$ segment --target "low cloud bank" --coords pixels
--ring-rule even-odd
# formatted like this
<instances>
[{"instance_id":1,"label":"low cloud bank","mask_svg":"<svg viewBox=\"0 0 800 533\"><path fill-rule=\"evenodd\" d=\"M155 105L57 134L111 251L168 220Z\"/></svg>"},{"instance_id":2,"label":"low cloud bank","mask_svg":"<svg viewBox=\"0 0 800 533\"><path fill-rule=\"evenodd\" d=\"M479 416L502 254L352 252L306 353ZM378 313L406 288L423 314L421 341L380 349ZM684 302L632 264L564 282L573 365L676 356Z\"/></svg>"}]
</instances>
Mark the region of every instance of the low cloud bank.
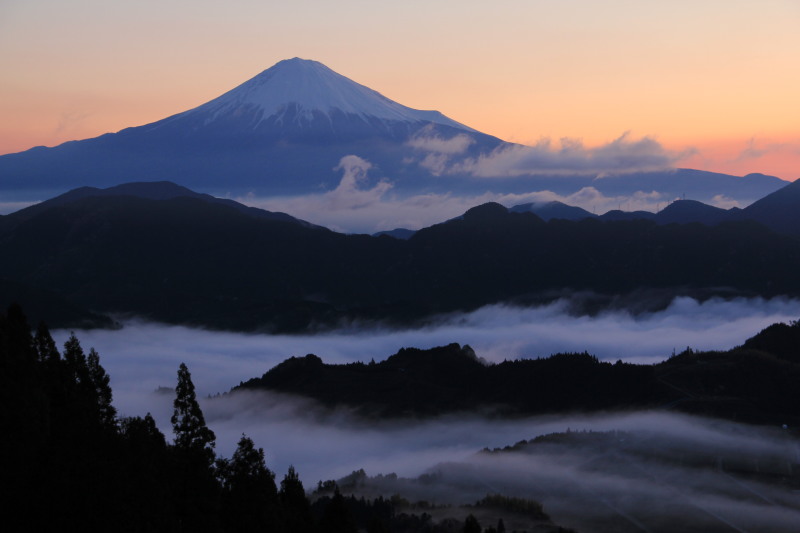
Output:
<instances>
[{"instance_id":1,"label":"low cloud bank","mask_svg":"<svg viewBox=\"0 0 800 533\"><path fill-rule=\"evenodd\" d=\"M657 141L649 136L633 140L628 132L606 144L587 148L580 139L562 138L557 143L546 137L532 146L514 144L502 145L489 153L474 157L462 157L475 140L463 133L446 140L426 127L406 143L421 154L416 162L436 175L451 174L464 174L480 178L503 178L527 176L601 176L607 174L625 174L671 170L677 161L690 155L691 151L678 152L667 150Z\"/></svg>"},{"instance_id":2,"label":"low cloud bank","mask_svg":"<svg viewBox=\"0 0 800 533\"><path fill-rule=\"evenodd\" d=\"M610 520L610 532L633 516L640 524L663 524L680 517L678 525L709 523L707 532L731 523L742 530L790 531L800 518L800 497L779 482L781 475L789 475L799 451L795 440L789 439L781 428L760 428L664 412L552 416L497 421L475 415L451 416L422 421L390 421L365 423L342 410L329 414L310 401L261 391L246 391L200 401L208 424L217 435L217 453L230 457L242 432L265 449L268 466L281 477L293 464L309 490L320 480L338 479L362 468L371 476L384 475L358 489L370 496L400 494L412 501L423 500L440 504L471 504L491 492L539 500L557 523L575 527ZM482 448L499 448L543 435L568 431L584 436L584 432L611 432L613 442L589 443L575 448L563 444L533 447L519 453L478 453ZM148 394L152 414L169 438L172 394ZM427 473L424 483L411 479Z\"/></svg>"},{"instance_id":3,"label":"low cloud bank","mask_svg":"<svg viewBox=\"0 0 800 533\"><path fill-rule=\"evenodd\" d=\"M571 194L564 195L545 190L517 194L488 192L471 195L456 195L449 193L430 193L407 196L393 194L394 183L388 178L376 180L368 176L373 164L355 155L349 155L342 158L335 170L343 174L335 190L299 196L261 198L251 194L234 198L238 202L267 210L285 212L299 218L340 232L357 233L372 233L399 228L417 230L461 215L470 208L488 202L497 202L507 207L527 203L559 201L600 215L615 208L630 211L641 210L655 212L676 198L660 191L637 191L628 195L607 196L594 187L586 186ZM427 156L420 163L436 173L444 173L444 167L455 152L466 148L470 144L464 139L455 138L446 140L435 138L416 139L417 144L428 149ZM719 207L727 208L739 205L736 200L719 195L709 202ZM512 147L504 151L537 150L530 147ZM574 146L567 151L579 150ZM546 153L550 148L542 148Z\"/></svg>"},{"instance_id":4,"label":"low cloud bank","mask_svg":"<svg viewBox=\"0 0 800 533\"><path fill-rule=\"evenodd\" d=\"M76 331L84 348L95 347L112 379L114 402L122 416L152 413L167 438L172 438L170 421L174 391L155 389L175 387L177 366L183 361L189 366L208 425L217 434L217 453L229 457L243 432L265 449L268 465L280 477L294 464L309 489L319 480L336 479L363 468L371 475L395 473L403 479L431 473L426 484L390 477L372 489L442 503L470 503L491 492L540 500L557 523L577 528L603 520L625 525L631 516L642 524L662 524L676 508L688 520L711 524L708 530L727 524L743 530L789 531L800 519L800 497L781 485L737 474L726 465L768 472L784 469L800 455L796 442L787 440L781 428L760 428L661 412L533 417L513 420L497 420L470 414L419 421L364 422L345 409L331 412L306 399L262 391L246 391L209 397L262 373L289 356L316 353L328 362L381 360L406 345L424 348L454 342L471 344L482 357L495 362L508 358L545 356L558 351L587 350L603 359L658 362L688 344L696 349L732 348L772 323L800 318L800 301L783 299L711 300L701 303L689 298L678 298L664 311L635 316L624 312L611 312L592 317L572 317L566 313L567 300L536 308L489 306L471 313L443 317L434 325L413 331L355 327L311 336L244 335L134 322L117 331ZM529 438L567 431L619 431L635 433L633 440L619 443L622 448L532 449L522 454L479 454L480 449L503 447ZM61 345L70 333L56 330L53 335Z\"/></svg>"},{"instance_id":5,"label":"low cloud bank","mask_svg":"<svg viewBox=\"0 0 800 533\"><path fill-rule=\"evenodd\" d=\"M122 330L77 331L84 348L95 347L111 376L116 404L123 413L134 415L148 411L140 403L140 398L161 386L173 387L178 365L183 361L190 367L199 396L226 392L242 381L259 376L288 357L314 353L329 363L382 360L404 347L430 348L455 342L471 345L481 357L497 363L505 359L544 357L557 352L587 351L606 361L657 362L688 346L698 350L728 349L738 345L772 323L800 319L800 301L780 298L768 300L761 299L709 300L702 303L690 298L677 298L663 311L638 315L617 311L591 316L572 316L567 312L571 303L564 299L546 306L522 308L495 305L482 308L470 313L446 316L424 328L399 330L373 326L353 325L347 328L311 335L272 335L217 332L142 322L128 322ZM69 331L55 331L54 336L60 346L67 339Z\"/></svg>"},{"instance_id":6,"label":"low cloud bank","mask_svg":"<svg viewBox=\"0 0 800 533\"><path fill-rule=\"evenodd\" d=\"M482 178L546 175L578 175L597 176L607 174L624 174L661 171L672 169L677 161L687 156L687 154L667 150L657 141L649 137L633 140L627 132L609 143L596 147L586 147L580 140L564 138L557 145L549 139L544 139L532 146L516 145L498 148L489 154L455 164L448 170L453 173L465 173Z\"/></svg>"}]
</instances>

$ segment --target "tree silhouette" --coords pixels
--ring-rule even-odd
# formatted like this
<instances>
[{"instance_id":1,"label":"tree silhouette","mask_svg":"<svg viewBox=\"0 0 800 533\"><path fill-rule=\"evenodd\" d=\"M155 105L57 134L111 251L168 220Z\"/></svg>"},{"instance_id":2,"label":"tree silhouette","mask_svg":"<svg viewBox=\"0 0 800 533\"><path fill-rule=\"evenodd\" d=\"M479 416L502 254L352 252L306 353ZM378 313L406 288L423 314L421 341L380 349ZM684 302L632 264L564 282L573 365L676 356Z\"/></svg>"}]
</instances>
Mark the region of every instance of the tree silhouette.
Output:
<instances>
[{"instance_id":1,"label":"tree silhouette","mask_svg":"<svg viewBox=\"0 0 800 533\"><path fill-rule=\"evenodd\" d=\"M287 530L293 533L307 533L313 530L313 525L310 504L306 496L303 485L298 475L293 466L290 466L287 473L281 483L281 487L279 493L279 499L284 515L284 521Z\"/></svg>"},{"instance_id":2,"label":"tree silhouette","mask_svg":"<svg viewBox=\"0 0 800 533\"><path fill-rule=\"evenodd\" d=\"M198 403L190 372L185 364L181 363L178 370L178 379L173 413L171 420L175 436L173 452L175 459L175 484L179 530L197 532L206 531L210 532L218 530L219 514L220 486L214 471L214 458L215 434L206 425L203 413Z\"/></svg>"},{"instance_id":3,"label":"tree silhouette","mask_svg":"<svg viewBox=\"0 0 800 533\"><path fill-rule=\"evenodd\" d=\"M206 426L204 416L196 398L195 388L191 379L191 375L186 365L181 362L178 372L178 380L176 388L176 397L173 404L174 410L171 419L175 436L175 446L180 449L202 452L208 459L209 465L213 464L215 441L215 433Z\"/></svg>"},{"instance_id":4,"label":"tree silhouette","mask_svg":"<svg viewBox=\"0 0 800 533\"><path fill-rule=\"evenodd\" d=\"M352 515L346 504L344 498L337 487L332 498L325 508L319 525L321 531L328 533L356 533L357 529Z\"/></svg>"},{"instance_id":5,"label":"tree silhouette","mask_svg":"<svg viewBox=\"0 0 800 533\"><path fill-rule=\"evenodd\" d=\"M463 531L465 533L481 533L482 528L479 522L473 514L469 514L465 520Z\"/></svg>"},{"instance_id":6,"label":"tree silhouette","mask_svg":"<svg viewBox=\"0 0 800 533\"><path fill-rule=\"evenodd\" d=\"M113 394L110 385L110 378L101 365L99 355L94 348L91 348L87 360L88 373L90 381L94 389L99 415L99 419L102 426L108 428L116 425L116 409L112 404Z\"/></svg>"},{"instance_id":7,"label":"tree silhouette","mask_svg":"<svg viewBox=\"0 0 800 533\"><path fill-rule=\"evenodd\" d=\"M217 469L223 485L221 508L223 522L233 531L250 531L267 530L278 520L277 506L277 490L274 479L274 474L266 467L263 448L257 449L251 439L243 435L231 460L221 459L217 461Z\"/></svg>"}]
</instances>

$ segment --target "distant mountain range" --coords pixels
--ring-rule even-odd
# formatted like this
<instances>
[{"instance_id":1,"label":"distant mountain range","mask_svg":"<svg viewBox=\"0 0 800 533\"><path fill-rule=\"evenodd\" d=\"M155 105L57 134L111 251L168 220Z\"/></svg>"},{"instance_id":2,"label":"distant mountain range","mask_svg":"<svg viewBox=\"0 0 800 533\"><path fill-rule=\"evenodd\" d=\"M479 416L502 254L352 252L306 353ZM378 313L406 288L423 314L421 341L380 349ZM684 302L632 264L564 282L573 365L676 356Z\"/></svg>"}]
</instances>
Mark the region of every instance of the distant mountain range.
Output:
<instances>
[{"instance_id":1,"label":"distant mountain range","mask_svg":"<svg viewBox=\"0 0 800 533\"><path fill-rule=\"evenodd\" d=\"M550 176L540 168L516 169L513 177L485 170L478 178L469 166L522 148L464 125L435 111L423 111L406 107L329 69L319 62L296 58L282 61L226 93L202 105L150 124L128 128L91 139L71 141L52 148L38 147L22 152L0 156L0 194L8 201L38 201L81 186L107 187L133 181L172 181L205 193L266 196L311 194L335 189L343 176L336 169L344 156L357 155L372 164L369 180L389 179L396 194L407 195L436 191L450 194L521 193L546 190L566 196L591 186L607 196L626 196L638 191L659 193L666 201L685 195L706 202L719 195L746 204L786 185L780 178L755 174L742 177L686 169L599 175L595 173L568 175L554 170Z\"/></svg>"},{"instance_id":2,"label":"distant mountain range","mask_svg":"<svg viewBox=\"0 0 800 533\"><path fill-rule=\"evenodd\" d=\"M344 319L376 320L400 323L423 321L432 314L472 309L495 302L539 303L581 292L596 294L576 312L591 312L613 304L651 310L668 304L673 296L800 295L800 241L751 220L723 221L716 225L658 224L653 220L545 220L530 212L513 212L493 202L470 209L463 216L420 230L404 240L389 236L343 235L280 213L272 213L195 192L169 183L134 183L103 190L82 188L0 218L0 305L17 298L28 309L42 309L58 304L60 325L108 325L107 314L134 315L153 320L226 329L292 331L334 326ZM793 184L753 205L753 214L766 210L773 221L792 222L798 184Z\"/></svg>"},{"instance_id":3,"label":"distant mountain range","mask_svg":"<svg viewBox=\"0 0 800 533\"><path fill-rule=\"evenodd\" d=\"M787 235L800 236L800 180L786 186L742 209L732 208L727 210L712 206L693 200L676 200L657 213L642 211L628 212L614 210L598 216L579 207L570 206L558 201L521 204L511 208L512 212L532 212L545 220L560 219L576 221L591 218L602 220L635 220L639 219L652 220L660 224L679 223L677 224L697 223L713 225L727 221L746 220L756 221L773 230Z\"/></svg>"}]
</instances>

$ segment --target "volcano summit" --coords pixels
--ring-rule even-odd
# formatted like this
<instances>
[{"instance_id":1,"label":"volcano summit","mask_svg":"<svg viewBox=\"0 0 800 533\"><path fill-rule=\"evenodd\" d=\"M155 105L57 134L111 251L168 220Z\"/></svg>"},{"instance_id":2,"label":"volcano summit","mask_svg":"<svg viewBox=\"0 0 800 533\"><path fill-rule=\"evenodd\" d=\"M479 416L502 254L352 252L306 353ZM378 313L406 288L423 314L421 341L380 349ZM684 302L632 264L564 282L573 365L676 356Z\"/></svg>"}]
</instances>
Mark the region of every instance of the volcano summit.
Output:
<instances>
[{"instance_id":1,"label":"volcano summit","mask_svg":"<svg viewBox=\"0 0 800 533\"><path fill-rule=\"evenodd\" d=\"M277 63L234 89L198 107L146 125L126 129L87 140L68 142L53 148L37 147L21 153L0 156L0 190L39 191L47 195L79 186L109 186L132 180L147 181L172 180L196 189L215 193L300 194L336 187L341 177L333 170L345 155L357 155L370 161L383 175L391 175L396 183L417 189L432 172L410 161L421 160L419 143L427 139L445 141L458 137L462 142L462 154L476 156L503 144L499 139L480 133L435 111L423 111L406 107L335 72L319 62L294 58Z\"/></svg>"}]
</instances>

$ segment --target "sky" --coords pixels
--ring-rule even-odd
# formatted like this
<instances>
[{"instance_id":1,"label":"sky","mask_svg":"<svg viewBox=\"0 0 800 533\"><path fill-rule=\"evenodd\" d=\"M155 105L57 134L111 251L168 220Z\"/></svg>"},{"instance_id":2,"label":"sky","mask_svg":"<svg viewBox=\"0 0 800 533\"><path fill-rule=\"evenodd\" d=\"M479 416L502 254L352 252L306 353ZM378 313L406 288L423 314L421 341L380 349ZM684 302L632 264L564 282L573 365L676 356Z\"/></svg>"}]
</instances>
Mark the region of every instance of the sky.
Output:
<instances>
[{"instance_id":1,"label":"sky","mask_svg":"<svg viewBox=\"0 0 800 533\"><path fill-rule=\"evenodd\" d=\"M480 131L523 144L574 138L592 147L606 144L628 132L636 138L651 138L683 156L678 166L742 175L758 171L790 180L800 179L800 69L796 68L800 51L800 2L793 0L608 1L574 0L503 0L496 2L457 0L378 2L362 0L276 2L272 1L150 0L111 2L96 0L0 0L0 155L40 145L50 146L152 122L199 105L242 83L282 59L297 57L318 60L340 73L412 108L437 110Z\"/></svg>"}]
</instances>

